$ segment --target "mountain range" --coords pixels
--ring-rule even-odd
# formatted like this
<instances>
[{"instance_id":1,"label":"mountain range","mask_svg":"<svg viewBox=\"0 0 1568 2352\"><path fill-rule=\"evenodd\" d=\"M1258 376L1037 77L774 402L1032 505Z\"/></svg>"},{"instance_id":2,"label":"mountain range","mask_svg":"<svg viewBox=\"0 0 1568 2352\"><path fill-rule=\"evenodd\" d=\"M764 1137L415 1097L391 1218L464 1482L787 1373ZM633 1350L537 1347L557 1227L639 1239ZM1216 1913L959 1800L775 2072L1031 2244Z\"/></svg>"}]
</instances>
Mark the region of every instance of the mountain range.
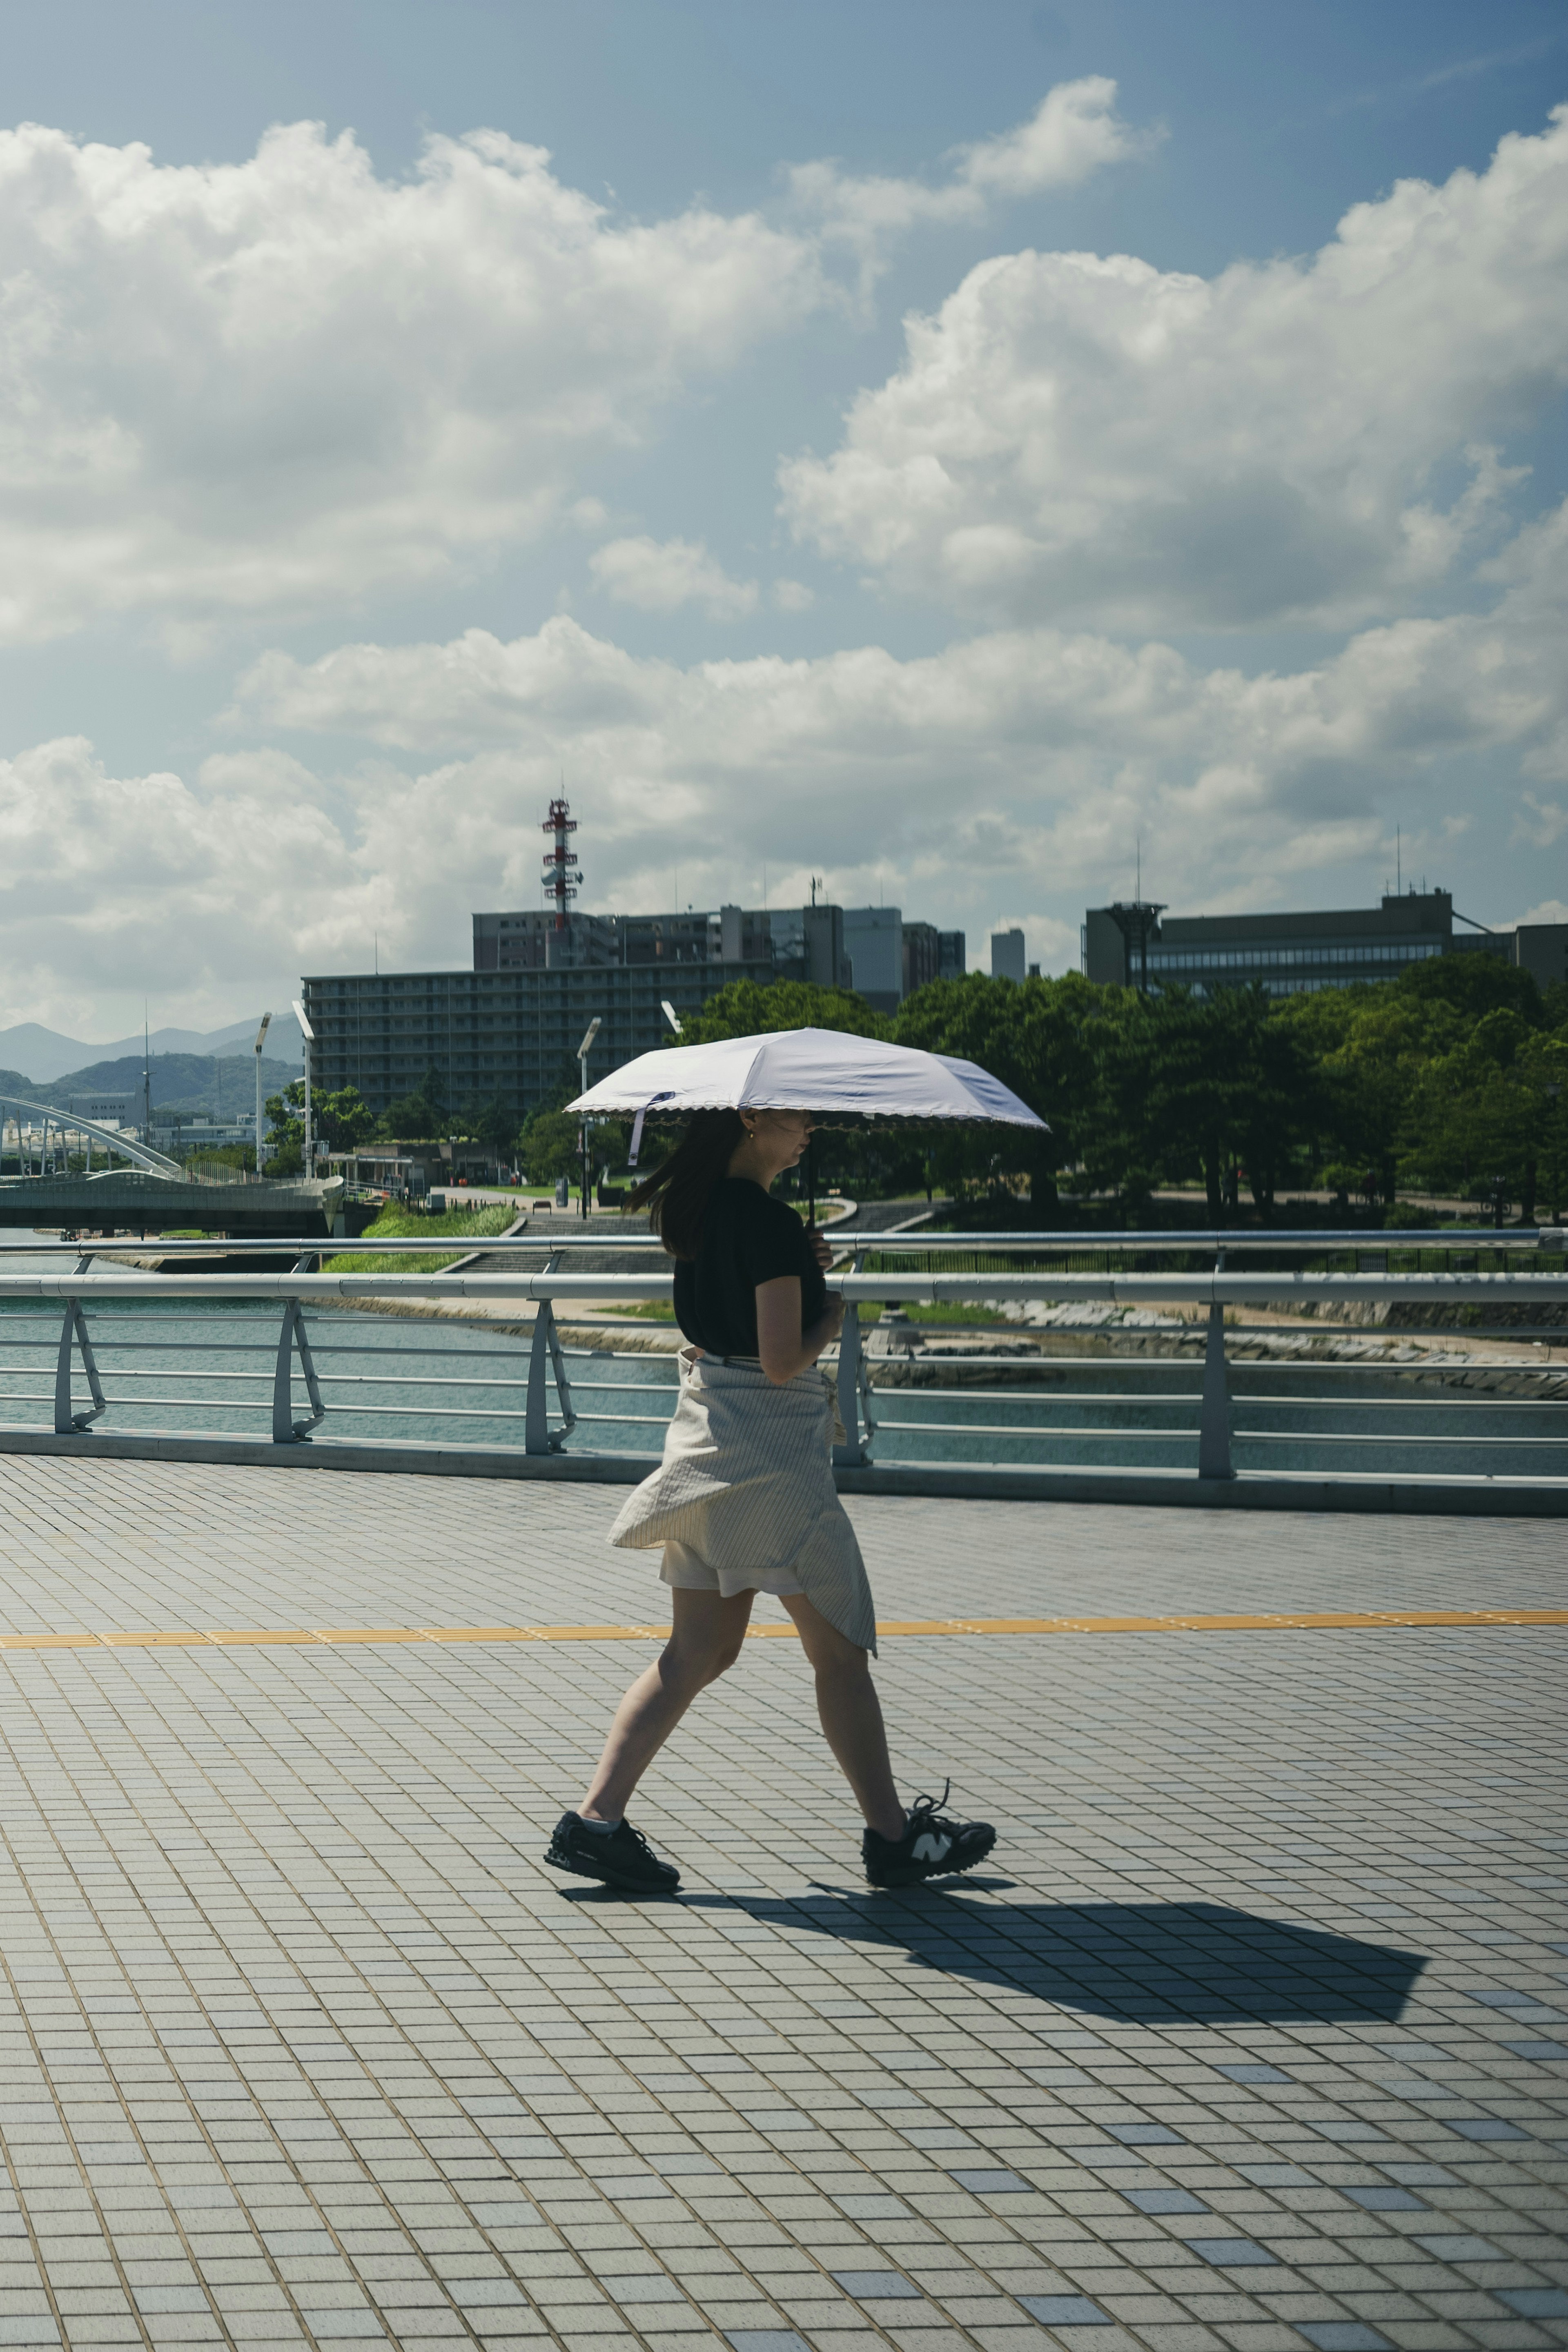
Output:
<instances>
[{"instance_id":1,"label":"mountain range","mask_svg":"<svg viewBox=\"0 0 1568 2352\"><path fill-rule=\"evenodd\" d=\"M65 1108L71 1096L129 1094L131 1119L141 1122L143 1068L150 1069L153 1115L175 1113L185 1118L199 1111L222 1119L255 1107L256 1058L253 1053L217 1055L178 1052L156 1054L145 1063L139 1041L134 1054L103 1058L42 1081L13 1069L0 1069L0 1094L19 1097L25 1101ZM300 1066L264 1054L260 1060L264 1100L301 1075Z\"/></svg>"},{"instance_id":2,"label":"mountain range","mask_svg":"<svg viewBox=\"0 0 1568 2352\"><path fill-rule=\"evenodd\" d=\"M134 1084L140 1087L143 1039L133 1036L101 1044L74 1039L33 1023L0 1029L0 1060L12 1075L27 1070L34 1085L52 1085L68 1075L77 1082L77 1089L100 1083L87 1073L134 1057L137 1064ZM146 1043L153 1055L230 1055L252 1050L259 1014L207 1034L169 1026L152 1033ZM280 1062L294 1055L290 1076L300 1076L302 1045L290 1011L275 1012L267 1040Z\"/></svg>"}]
</instances>

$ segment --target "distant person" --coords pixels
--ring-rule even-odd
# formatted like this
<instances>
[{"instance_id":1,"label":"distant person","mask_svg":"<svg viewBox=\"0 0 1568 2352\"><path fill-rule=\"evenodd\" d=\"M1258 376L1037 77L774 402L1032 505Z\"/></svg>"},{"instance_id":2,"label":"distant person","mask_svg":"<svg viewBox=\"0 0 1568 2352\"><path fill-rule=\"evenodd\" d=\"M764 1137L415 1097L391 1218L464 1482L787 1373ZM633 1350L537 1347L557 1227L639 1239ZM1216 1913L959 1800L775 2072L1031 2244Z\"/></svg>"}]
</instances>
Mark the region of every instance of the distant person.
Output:
<instances>
[{"instance_id":1,"label":"distant person","mask_svg":"<svg viewBox=\"0 0 1568 2352\"><path fill-rule=\"evenodd\" d=\"M876 1647L875 1610L858 1541L833 1485L834 1388L816 1360L840 1329L843 1301L826 1293L827 1244L770 1191L778 1175L799 1161L814 1123L805 1111L698 1111L677 1151L629 1195L627 1209L647 1205L675 1266L675 1314L689 1344L679 1351L679 1391L660 1467L630 1496L609 1535L616 1546L663 1549L662 1579L671 1589L673 1631L665 1650L625 1694L581 1807L561 1816L545 1858L552 1866L636 1893L666 1893L680 1884L677 1867L658 1858L625 1814L640 1780L698 1694L736 1662L757 1592L776 1594L794 1621L814 1673L821 1727L864 1814L863 1866L873 1885L899 1886L970 1868L990 1853L996 1833L991 1824L948 1820L923 1796L906 1812L897 1795L878 1696L867 1663Z\"/></svg>"}]
</instances>

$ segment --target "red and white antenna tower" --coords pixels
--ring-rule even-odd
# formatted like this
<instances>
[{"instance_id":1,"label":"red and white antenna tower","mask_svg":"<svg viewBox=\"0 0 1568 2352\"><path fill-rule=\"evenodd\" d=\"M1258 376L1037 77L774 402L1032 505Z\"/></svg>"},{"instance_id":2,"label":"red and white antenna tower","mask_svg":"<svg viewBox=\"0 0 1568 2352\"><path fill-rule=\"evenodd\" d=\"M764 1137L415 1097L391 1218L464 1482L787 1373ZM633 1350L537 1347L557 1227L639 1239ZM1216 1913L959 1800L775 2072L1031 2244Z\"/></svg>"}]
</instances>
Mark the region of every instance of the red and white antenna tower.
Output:
<instances>
[{"instance_id":1,"label":"red and white antenna tower","mask_svg":"<svg viewBox=\"0 0 1568 2352\"><path fill-rule=\"evenodd\" d=\"M578 895L577 887L584 877L567 837L577 831L577 824L569 817L569 803L563 797L550 802L548 816L542 829L553 835L553 847L543 858L545 893L553 898L555 908L555 932L562 935L567 929L567 907Z\"/></svg>"}]
</instances>

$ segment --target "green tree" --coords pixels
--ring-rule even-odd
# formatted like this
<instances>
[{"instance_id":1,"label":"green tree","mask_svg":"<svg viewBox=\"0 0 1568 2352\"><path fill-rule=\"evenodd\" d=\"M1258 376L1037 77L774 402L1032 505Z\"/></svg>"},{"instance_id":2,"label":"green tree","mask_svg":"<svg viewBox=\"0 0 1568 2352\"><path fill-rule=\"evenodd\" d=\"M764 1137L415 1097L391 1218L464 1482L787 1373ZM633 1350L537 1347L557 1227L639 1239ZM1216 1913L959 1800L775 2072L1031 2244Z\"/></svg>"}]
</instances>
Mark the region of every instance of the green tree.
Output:
<instances>
[{"instance_id":1,"label":"green tree","mask_svg":"<svg viewBox=\"0 0 1568 2352\"><path fill-rule=\"evenodd\" d=\"M324 1141L331 1151L348 1151L369 1140L375 1134L376 1119L356 1087L349 1086L312 1098L312 1121L316 1135Z\"/></svg>"},{"instance_id":2,"label":"green tree","mask_svg":"<svg viewBox=\"0 0 1568 2352\"><path fill-rule=\"evenodd\" d=\"M1554 1214L1562 1192L1562 1087L1568 1083L1568 1031L1545 1034L1509 1003L1494 1004L1421 1068L1413 1094L1404 1166L1406 1180L1422 1189L1480 1202L1499 1194L1519 1204L1523 1222L1532 1222L1543 1167Z\"/></svg>"},{"instance_id":3,"label":"green tree","mask_svg":"<svg viewBox=\"0 0 1568 2352\"><path fill-rule=\"evenodd\" d=\"M484 1104L470 1107L464 1118L465 1129L475 1138L492 1146L500 1155L510 1151L517 1133L516 1117L505 1097L498 1091Z\"/></svg>"},{"instance_id":4,"label":"green tree","mask_svg":"<svg viewBox=\"0 0 1568 2352\"><path fill-rule=\"evenodd\" d=\"M563 1173L575 1180L581 1176L581 1118L560 1109L537 1109L526 1118L517 1140L520 1160L525 1181L537 1184L555 1181Z\"/></svg>"},{"instance_id":5,"label":"green tree","mask_svg":"<svg viewBox=\"0 0 1568 2352\"><path fill-rule=\"evenodd\" d=\"M304 1084L302 1079L290 1082L280 1095L267 1098L264 1108L268 1125L265 1173L279 1177L300 1174L303 1169L304 1126L303 1110Z\"/></svg>"},{"instance_id":6,"label":"green tree","mask_svg":"<svg viewBox=\"0 0 1568 2352\"><path fill-rule=\"evenodd\" d=\"M1089 1037L1110 993L1077 975L1017 983L976 973L930 983L906 1000L893 1026L896 1043L970 1060L996 1076L1048 1124L1048 1135L1024 1129L960 1129L935 1132L928 1147L933 1177L944 1189L962 1198L1012 1190L1015 1179L1027 1177L1032 1202L1038 1210L1055 1206L1058 1169L1081 1158L1089 1130L1095 1061Z\"/></svg>"},{"instance_id":7,"label":"green tree","mask_svg":"<svg viewBox=\"0 0 1568 2352\"><path fill-rule=\"evenodd\" d=\"M391 1103L379 1119L377 1131L383 1139L403 1140L436 1140L449 1133L450 1118L438 1070L432 1062L416 1091Z\"/></svg>"},{"instance_id":8,"label":"green tree","mask_svg":"<svg viewBox=\"0 0 1568 2352\"><path fill-rule=\"evenodd\" d=\"M819 987L812 983L783 981L765 985L749 980L731 982L707 1001L699 1013L685 1017L679 1044L687 1045L810 1027L834 1030L874 1037L889 1036L892 1024L853 992Z\"/></svg>"}]
</instances>

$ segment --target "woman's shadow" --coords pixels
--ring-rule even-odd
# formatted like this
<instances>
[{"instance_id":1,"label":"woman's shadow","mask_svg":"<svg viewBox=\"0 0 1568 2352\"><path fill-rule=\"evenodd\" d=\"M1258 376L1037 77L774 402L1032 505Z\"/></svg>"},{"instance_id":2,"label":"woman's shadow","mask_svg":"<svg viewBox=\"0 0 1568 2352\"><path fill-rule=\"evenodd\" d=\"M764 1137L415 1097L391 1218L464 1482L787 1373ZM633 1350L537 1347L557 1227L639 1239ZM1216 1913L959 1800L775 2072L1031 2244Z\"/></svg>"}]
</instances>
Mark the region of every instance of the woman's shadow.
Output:
<instances>
[{"instance_id":1,"label":"woman's shadow","mask_svg":"<svg viewBox=\"0 0 1568 2352\"><path fill-rule=\"evenodd\" d=\"M965 1882L984 1901L958 1890L921 1888L893 1895L817 1887L795 1898L695 1891L678 1899L686 1910L739 1913L796 1936L817 1936L873 1949L897 1948L933 1972L1030 1994L1053 2006L1138 2021L1357 2021L1398 2020L1426 1963L1426 1956L1211 1904L1053 1904L989 1899L1011 1882L990 1878Z\"/></svg>"}]
</instances>

